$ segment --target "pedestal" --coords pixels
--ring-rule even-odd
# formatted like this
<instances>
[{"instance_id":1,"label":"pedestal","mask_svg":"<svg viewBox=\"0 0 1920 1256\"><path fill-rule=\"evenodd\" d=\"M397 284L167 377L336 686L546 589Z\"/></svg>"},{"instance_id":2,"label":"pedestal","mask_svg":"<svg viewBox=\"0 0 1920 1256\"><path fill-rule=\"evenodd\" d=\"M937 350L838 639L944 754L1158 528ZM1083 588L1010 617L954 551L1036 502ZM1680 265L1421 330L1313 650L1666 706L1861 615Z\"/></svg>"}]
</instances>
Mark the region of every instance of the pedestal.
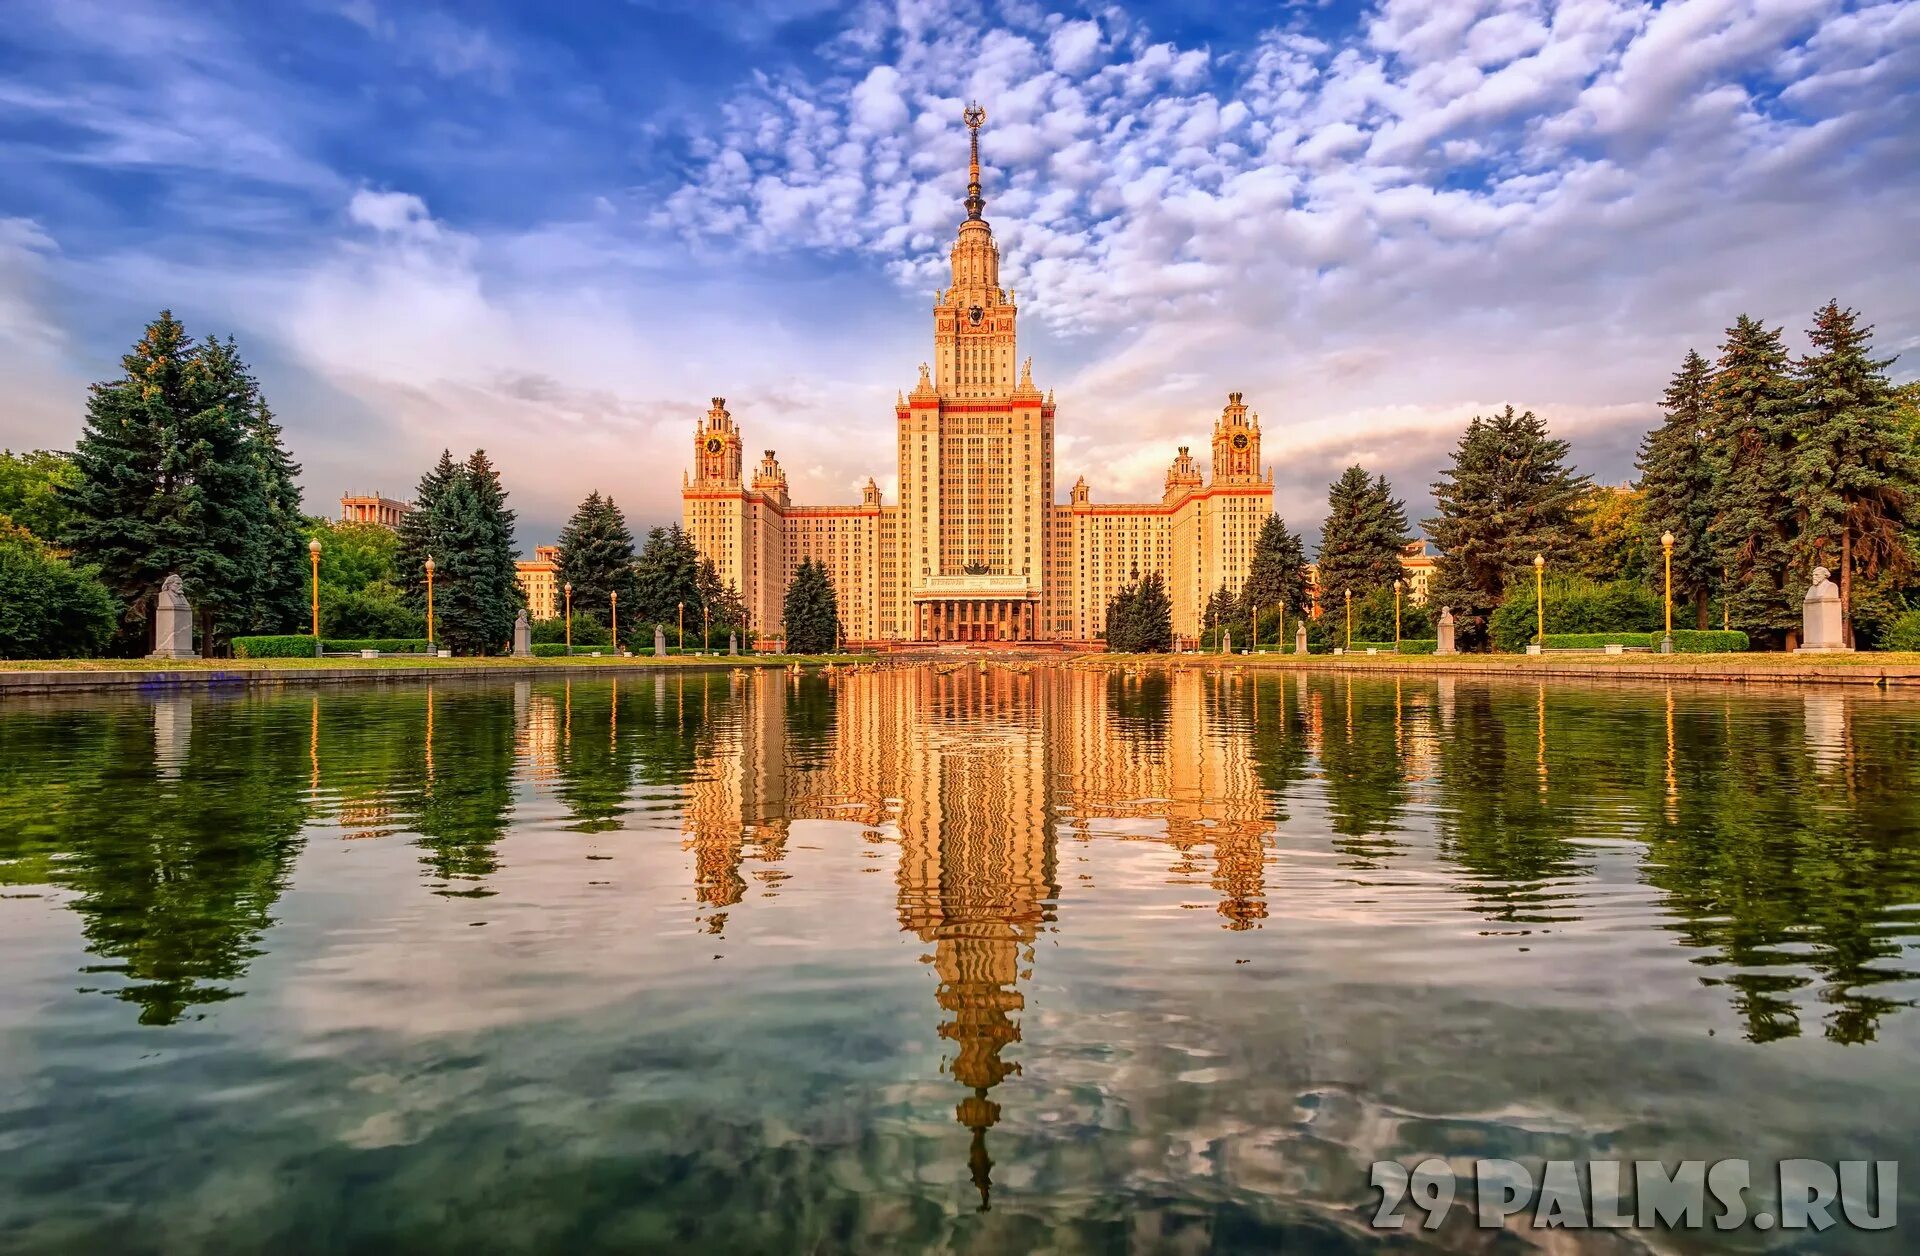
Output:
<instances>
[{"instance_id":1,"label":"pedestal","mask_svg":"<svg viewBox=\"0 0 1920 1256\"><path fill-rule=\"evenodd\" d=\"M180 576L171 573L164 580L156 600L155 623L155 647L149 657L156 659L185 659L195 657L193 646L193 610L184 594Z\"/></svg>"}]
</instances>

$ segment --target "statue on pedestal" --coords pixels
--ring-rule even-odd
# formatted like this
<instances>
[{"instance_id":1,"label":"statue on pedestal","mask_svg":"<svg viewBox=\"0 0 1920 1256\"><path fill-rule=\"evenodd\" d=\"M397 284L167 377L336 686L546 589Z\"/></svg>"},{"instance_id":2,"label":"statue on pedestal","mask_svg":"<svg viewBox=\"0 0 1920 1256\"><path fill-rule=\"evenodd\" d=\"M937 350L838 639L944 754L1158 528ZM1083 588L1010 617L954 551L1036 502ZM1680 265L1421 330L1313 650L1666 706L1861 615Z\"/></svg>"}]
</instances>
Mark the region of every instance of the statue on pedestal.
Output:
<instances>
[{"instance_id":1,"label":"statue on pedestal","mask_svg":"<svg viewBox=\"0 0 1920 1256\"><path fill-rule=\"evenodd\" d=\"M1803 640L1797 652L1851 652L1851 647L1845 645L1842 610L1837 586L1830 580L1829 569L1817 565L1812 572L1812 583L1803 600Z\"/></svg>"},{"instance_id":2,"label":"statue on pedestal","mask_svg":"<svg viewBox=\"0 0 1920 1256\"><path fill-rule=\"evenodd\" d=\"M512 656L516 658L532 658L530 627L526 610L523 608L518 612L513 630L512 645Z\"/></svg>"},{"instance_id":3,"label":"statue on pedestal","mask_svg":"<svg viewBox=\"0 0 1920 1256\"><path fill-rule=\"evenodd\" d=\"M1295 647L1294 651L1296 655L1305 655L1309 653L1308 633L1305 621L1303 620L1297 625L1295 637Z\"/></svg>"},{"instance_id":4,"label":"statue on pedestal","mask_svg":"<svg viewBox=\"0 0 1920 1256\"><path fill-rule=\"evenodd\" d=\"M739 652L738 647L738 634L730 631L728 638L728 656L737 656Z\"/></svg>"},{"instance_id":5,"label":"statue on pedestal","mask_svg":"<svg viewBox=\"0 0 1920 1256\"><path fill-rule=\"evenodd\" d=\"M1454 619L1450 607L1444 607L1438 620L1437 634L1438 638L1436 654L1449 655L1456 653Z\"/></svg>"},{"instance_id":6,"label":"statue on pedestal","mask_svg":"<svg viewBox=\"0 0 1920 1256\"><path fill-rule=\"evenodd\" d=\"M176 573L165 577L156 600L154 650L148 657L156 659L184 659L194 657L193 640L193 610L184 593L181 577Z\"/></svg>"},{"instance_id":7,"label":"statue on pedestal","mask_svg":"<svg viewBox=\"0 0 1920 1256\"><path fill-rule=\"evenodd\" d=\"M666 657L667 650L663 625L655 624L653 652L655 657Z\"/></svg>"}]
</instances>

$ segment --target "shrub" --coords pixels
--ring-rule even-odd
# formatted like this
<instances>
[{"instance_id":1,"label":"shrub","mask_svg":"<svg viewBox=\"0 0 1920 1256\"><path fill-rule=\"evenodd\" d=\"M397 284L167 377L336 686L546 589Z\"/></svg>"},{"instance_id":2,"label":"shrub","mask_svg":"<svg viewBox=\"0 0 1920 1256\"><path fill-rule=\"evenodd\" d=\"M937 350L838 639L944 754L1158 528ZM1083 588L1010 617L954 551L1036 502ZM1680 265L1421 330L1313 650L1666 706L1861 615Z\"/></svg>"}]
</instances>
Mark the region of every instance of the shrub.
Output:
<instances>
[{"instance_id":1,"label":"shrub","mask_svg":"<svg viewBox=\"0 0 1920 1256\"><path fill-rule=\"evenodd\" d=\"M612 636L608 626L592 616L577 612L572 619L572 642L577 647L603 647L611 644ZM564 617L543 620L535 620L530 624L532 644L565 644L567 637L567 625Z\"/></svg>"},{"instance_id":2,"label":"shrub","mask_svg":"<svg viewBox=\"0 0 1920 1256\"><path fill-rule=\"evenodd\" d=\"M1409 639L1403 638L1400 644L1400 653L1410 655L1427 655L1437 653L1438 638L1419 638Z\"/></svg>"},{"instance_id":3,"label":"shrub","mask_svg":"<svg viewBox=\"0 0 1920 1256\"><path fill-rule=\"evenodd\" d=\"M0 657L15 659L81 657L99 654L113 637L121 608L90 567L77 567L47 551L40 543L24 534L12 535L0 515Z\"/></svg>"},{"instance_id":4,"label":"shrub","mask_svg":"<svg viewBox=\"0 0 1920 1256\"><path fill-rule=\"evenodd\" d=\"M1588 634L1645 634L1660 628L1663 608L1658 597L1636 582L1600 583L1576 577L1562 577L1546 582L1546 623L1550 636ZM1534 591L1529 580L1509 589L1505 602L1490 616L1489 631L1493 647L1501 651L1520 652L1533 641L1538 617Z\"/></svg>"},{"instance_id":5,"label":"shrub","mask_svg":"<svg viewBox=\"0 0 1920 1256\"><path fill-rule=\"evenodd\" d=\"M1548 634L1544 642L1547 649L1600 649L1607 645L1616 644L1629 647L1646 648L1650 643L1649 634L1641 632L1594 632L1590 633L1572 633ZM1650 640L1657 649L1658 638L1656 633Z\"/></svg>"},{"instance_id":6,"label":"shrub","mask_svg":"<svg viewBox=\"0 0 1920 1256\"><path fill-rule=\"evenodd\" d=\"M1727 631L1717 630L1674 630L1673 635L1675 653L1701 653L1746 652L1750 647L1748 635L1740 630ZM1649 635L1653 648L1658 649L1661 634L1657 631Z\"/></svg>"},{"instance_id":7,"label":"shrub","mask_svg":"<svg viewBox=\"0 0 1920 1256\"><path fill-rule=\"evenodd\" d=\"M289 658L314 658L314 638L309 634L234 637L231 642L235 658L248 659ZM386 653L422 653L428 648L425 639L391 638L357 639L322 639L323 650L330 653L357 653L371 648Z\"/></svg>"},{"instance_id":8,"label":"shrub","mask_svg":"<svg viewBox=\"0 0 1920 1256\"><path fill-rule=\"evenodd\" d=\"M1904 612L1893 619L1884 632L1882 639L1883 648L1888 650L1913 652L1920 651L1920 608Z\"/></svg>"},{"instance_id":9,"label":"shrub","mask_svg":"<svg viewBox=\"0 0 1920 1256\"><path fill-rule=\"evenodd\" d=\"M1356 650L1361 648L1361 638L1376 645L1384 639L1390 646L1394 631L1394 590L1388 585L1373 589L1353 602L1353 626ZM1435 631L1436 611L1414 603L1403 589L1401 600L1400 635L1402 639L1423 637ZM1344 633L1344 605L1339 612Z\"/></svg>"},{"instance_id":10,"label":"shrub","mask_svg":"<svg viewBox=\"0 0 1920 1256\"><path fill-rule=\"evenodd\" d=\"M1369 648L1388 653L1394 652L1395 646L1394 642L1390 640L1363 640L1356 637L1351 646L1351 651L1355 653L1363 653Z\"/></svg>"},{"instance_id":11,"label":"shrub","mask_svg":"<svg viewBox=\"0 0 1920 1256\"><path fill-rule=\"evenodd\" d=\"M322 633L328 639L358 639L363 638L402 639L425 638L425 614L407 604L401 589L390 583L377 581L357 590L349 591L322 585Z\"/></svg>"}]
</instances>

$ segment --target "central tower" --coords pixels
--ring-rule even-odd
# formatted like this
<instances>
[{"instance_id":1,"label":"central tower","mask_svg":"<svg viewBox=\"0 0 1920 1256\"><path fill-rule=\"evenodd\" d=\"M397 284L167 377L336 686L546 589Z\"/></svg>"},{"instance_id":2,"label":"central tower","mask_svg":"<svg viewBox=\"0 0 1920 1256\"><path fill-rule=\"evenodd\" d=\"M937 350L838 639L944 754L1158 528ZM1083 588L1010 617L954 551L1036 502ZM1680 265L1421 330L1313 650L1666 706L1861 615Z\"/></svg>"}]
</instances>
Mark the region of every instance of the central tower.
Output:
<instances>
[{"instance_id":1,"label":"central tower","mask_svg":"<svg viewBox=\"0 0 1920 1256\"><path fill-rule=\"evenodd\" d=\"M1030 364L1018 363L1015 297L1000 286L1000 253L984 211L979 140L986 113L976 102L962 113L970 141L966 210L950 253L951 285L935 294L933 369L923 366L916 389L897 403L899 474L902 514L900 567L909 591L909 637L922 640L1030 640L1045 635L1041 599L1050 565L1049 528L1053 475L1053 405L1033 384Z\"/></svg>"}]
</instances>

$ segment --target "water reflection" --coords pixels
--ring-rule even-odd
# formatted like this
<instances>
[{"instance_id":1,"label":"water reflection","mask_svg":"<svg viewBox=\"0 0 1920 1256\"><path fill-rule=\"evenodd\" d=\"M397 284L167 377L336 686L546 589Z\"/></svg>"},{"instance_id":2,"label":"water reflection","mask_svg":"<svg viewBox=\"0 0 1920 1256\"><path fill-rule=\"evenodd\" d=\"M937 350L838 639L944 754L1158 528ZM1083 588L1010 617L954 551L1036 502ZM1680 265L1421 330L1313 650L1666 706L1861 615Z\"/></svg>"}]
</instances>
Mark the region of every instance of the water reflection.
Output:
<instances>
[{"instance_id":1,"label":"water reflection","mask_svg":"<svg viewBox=\"0 0 1920 1256\"><path fill-rule=\"evenodd\" d=\"M1470 937L1483 964L1539 954L1542 976L1645 964L1648 938L1691 963L1694 1001L1730 1010L1746 1042L1871 1043L1915 1002L1920 911L1920 708L1894 697L1833 691L1757 694L1668 687L1555 687L1352 674L1249 678L1185 671L971 668L828 676L744 671L236 696L52 702L0 707L0 878L11 897L51 894L78 920L88 957L77 988L134 1004L144 1026L206 1017L208 1006L265 986L253 971L308 843L370 843L418 864L400 891L438 912L502 895L517 862L569 851L587 885L613 885L608 865L670 883L680 899L644 927L697 934L714 950L753 944L756 914L807 901L793 879L849 844L892 877L889 936L849 943L842 921L811 919L843 949L907 938L932 987L914 1022L932 1043L977 1208L997 1205L996 1162L1031 1135L1031 1087L1036 981L1067 990L1071 972L1047 970L1074 903L1089 897L1118 915L1079 926L1130 940L1171 967L1198 929L1271 962L1255 945L1283 928L1303 964L1348 965L1358 938L1377 938L1389 966ZM1195 912L1149 912L1141 873ZM536 916L545 905L524 885L508 910ZM1536 951L1573 932L1582 950Z\"/></svg>"}]
</instances>

